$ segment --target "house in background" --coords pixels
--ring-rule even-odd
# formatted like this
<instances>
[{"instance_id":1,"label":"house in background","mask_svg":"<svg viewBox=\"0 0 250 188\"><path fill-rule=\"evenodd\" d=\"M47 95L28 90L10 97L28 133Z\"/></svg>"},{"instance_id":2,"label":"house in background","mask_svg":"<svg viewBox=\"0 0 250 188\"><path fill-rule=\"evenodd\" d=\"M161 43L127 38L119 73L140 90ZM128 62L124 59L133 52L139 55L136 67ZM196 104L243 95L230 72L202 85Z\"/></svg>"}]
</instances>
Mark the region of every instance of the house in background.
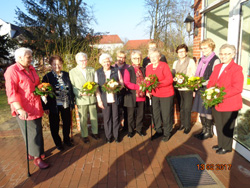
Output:
<instances>
[{"instance_id":1,"label":"house in background","mask_svg":"<svg viewBox=\"0 0 250 188\"><path fill-rule=\"evenodd\" d=\"M226 43L236 45L237 53L234 61L243 67L244 81L244 88L242 93L243 103L243 107L240 111L241 114L250 113L250 1L248 0L194 0L194 18L195 22L194 25L197 30L198 28L198 35L194 36L193 47L193 56L199 59L201 55L199 47L199 43L204 39L209 38L213 39L216 45L215 52L218 55L220 46ZM233 148L239 153L243 156L250 162L250 123L249 119L238 116L237 124L234 133L234 141Z\"/></svg>"},{"instance_id":2,"label":"house in background","mask_svg":"<svg viewBox=\"0 0 250 188\"><path fill-rule=\"evenodd\" d=\"M93 47L97 48L103 51L104 52L108 52L113 53L116 49L120 49L124 47L124 43L123 42L118 35L102 35L102 37L99 42L98 44L94 44Z\"/></svg>"},{"instance_id":3,"label":"house in background","mask_svg":"<svg viewBox=\"0 0 250 188\"><path fill-rule=\"evenodd\" d=\"M124 47L127 51L137 50L140 49L144 48L147 49L148 42L152 40L148 39L144 39L146 40L128 40Z\"/></svg>"}]
</instances>

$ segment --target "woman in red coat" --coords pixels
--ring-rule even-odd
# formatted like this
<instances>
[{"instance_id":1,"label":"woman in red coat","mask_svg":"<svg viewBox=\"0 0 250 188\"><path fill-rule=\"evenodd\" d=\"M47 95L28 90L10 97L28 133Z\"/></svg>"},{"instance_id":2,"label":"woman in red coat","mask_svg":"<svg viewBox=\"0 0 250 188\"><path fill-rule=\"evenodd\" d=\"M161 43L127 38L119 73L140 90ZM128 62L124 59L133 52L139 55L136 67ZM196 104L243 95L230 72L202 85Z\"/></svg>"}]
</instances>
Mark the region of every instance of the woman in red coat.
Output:
<instances>
[{"instance_id":1,"label":"woman in red coat","mask_svg":"<svg viewBox=\"0 0 250 188\"><path fill-rule=\"evenodd\" d=\"M150 57L151 64L149 64L146 68L146 76L152 75L156 75L159 81L159 85L153 91L152 89L152 93L147 93L147 95L150 99L152 96L153 118L154 120L156 133L153 135L152 139L155 139L163 135L162 141L166 142L167 141L168 141L171 135L171 133L173 122L173 99L174 95L173 80L172 74L169 67L166 63L160 61L160 52L156 49L151 52L149 57Z\"/></svg>"},{"instance_id":2,"label":"woman in red coat","mask_svg":"<svg viewBox=\"0 0 250 188\"><path fill-rule=\"evenodd\" d=\"M237 117L238 112L242 107L242 99L241 95L243 88L243 83L244 79L243 78L242 67L234 62L233 58L235 57L236 51L235 47L233 45L225 44L221 46L219 56L220 56L221 64L215 66L213 73L210 77L209 82L207 86L208 88L212 87L216 85L220 87L224 87L225 88L224 92L226 92L223 102L215 106L212 110L212 114L214 118L217 131L218 145L212 147L219 154L224 154L232 151L233 131L234 133L235 121Z\"/></svg>"}]
</instances>

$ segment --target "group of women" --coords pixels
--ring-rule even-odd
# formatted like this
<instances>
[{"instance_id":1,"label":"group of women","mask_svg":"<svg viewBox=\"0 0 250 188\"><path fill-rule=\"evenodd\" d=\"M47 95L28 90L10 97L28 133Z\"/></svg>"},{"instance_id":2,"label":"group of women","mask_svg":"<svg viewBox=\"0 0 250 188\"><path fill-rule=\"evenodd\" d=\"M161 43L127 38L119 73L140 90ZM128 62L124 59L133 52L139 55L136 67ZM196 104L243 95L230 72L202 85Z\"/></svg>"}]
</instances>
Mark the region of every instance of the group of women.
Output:
<instances>
[{"instance_id":1,"label":"group of women","mask_svg":"<svg viewBox=\"0 0 250 188\"><path fill-rule=\"evenodd\" d=\"M75 55L77 66L68 72L62 71L63 65L63 61L61 57L56 55L51 57L49 61L53 70L43 77L42 82L50 83L55 93L55 97L47 96L47 102L42 102L40 97L34 94L35 87L40 83L39 78L34 68L31 64L32 60L32 51L27 48L20 48L16 50L15 55L16 63L10 66L5 72L6 90L8 101L11 106L12 115L16 117L24 138L28 137L29 159L34 160L34 164L40 168L48 168L49 166L43 159L45 158L41 119L43 115L43 111L49 115L50 128L53 139L57 149L63 150L63 143L68 146L74 146L69 137L71 120L71 110L77 105L80 118L81 131L81 135L85 143L89 143L87 121L89 111L90 116L92 132L91 136L95 139L99 139L96 103L102 110L105 134L107 143L111 143L114 137L115 142L120 142L119 137L119 130L120 126L118 114L119 95L112 93L108 93L102 90L103 84L109 79L114 79L127 89L124 98L124 107L127 107L128 137L133 137L135 133L141 136L145 136L145 131L143 127L143 121L146 96L152 101L152 107L153 119L156 131L152 138L155 139L161 136L164 143L170 139L173 122L173 106L175 92L180 105L181 125L179 129L184 129L184 133L189 134L191 127L191 111L199 112L202 125L202 131L194 136L202 140L213 137L213 131L212 126L214 120L218 136L218 144L212 148L219 154L224 154L232 150L232 140L234 127L238 112L242 107L242 102L241 93L243 89L243 78L242 67L234 62L236 51L233 45L225 44L220 47L219 59L213 51L215 47L214 42L210 39L206 39L201 42L200 47L203 54L198 63L197 69L195 62L187 56L188 49L185 44L179 45L176 50L178 54L179 59L174 62L172 73L167 63L160 61L161 55L157 49L152 49L149 55L150 62L145 69L141 65L142 55L140 51L133 51L131 54L131 65L126 69L122 75L117 67L111 66L112 59L109 54L103 53L99 58L99 63L103 66L96 71L91 67L87 66L87 54L81 52ZM182 88L175 91L173 85L173 75L177 73L184 73L189 76L197 76L202 77L206 80L201 88L195 91L195 98L193 103L193 92L186 88ZM203 104L201 96L201 91L216 85L225 88L226 93L223 102L212 108L206 109ZM148 91L144 92L140 86L146 76L151 74L155 74L159 81L158 86L151 92ZM82 86L88 81L98 83L99 86L95 96L82 93ZM63 142L59 135L59 115L61 115L63 126ZM26 136L24 126L27 121L28 134Z\"/></svg>"}]
</instances>

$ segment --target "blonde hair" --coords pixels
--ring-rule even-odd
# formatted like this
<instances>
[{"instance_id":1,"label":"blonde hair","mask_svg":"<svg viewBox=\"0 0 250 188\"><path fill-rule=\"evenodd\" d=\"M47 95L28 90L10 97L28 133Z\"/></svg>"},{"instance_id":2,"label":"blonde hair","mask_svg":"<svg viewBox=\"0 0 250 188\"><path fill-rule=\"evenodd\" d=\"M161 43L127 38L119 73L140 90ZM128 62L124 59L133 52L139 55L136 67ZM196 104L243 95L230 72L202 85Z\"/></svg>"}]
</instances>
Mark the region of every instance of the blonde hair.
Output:
<instances>
[{"instance_id":1,"label":"blonde hair","mask_svg":"<svg viewBox=\"0 0 250 188\"><path fill-rule=\"evenodd\" d=\"M117 56L120 54L121 54L125 55L126 58L126 55L125 51L121 50L119 50L116 52Z\"/></svg>"},{"instance_id":2,"label":"blonde hair","mask_svg":"<svg viewBox=\"0 0 250 188\"><path fill-rule=\"evenodd\" d=\"M201 48L202 45L208 45L212 50L213 52L216 46L214 42L211 38L206 38L208 39L203 39L205 40L201 41L199 47Z\"/></svg>"}]
</instances>

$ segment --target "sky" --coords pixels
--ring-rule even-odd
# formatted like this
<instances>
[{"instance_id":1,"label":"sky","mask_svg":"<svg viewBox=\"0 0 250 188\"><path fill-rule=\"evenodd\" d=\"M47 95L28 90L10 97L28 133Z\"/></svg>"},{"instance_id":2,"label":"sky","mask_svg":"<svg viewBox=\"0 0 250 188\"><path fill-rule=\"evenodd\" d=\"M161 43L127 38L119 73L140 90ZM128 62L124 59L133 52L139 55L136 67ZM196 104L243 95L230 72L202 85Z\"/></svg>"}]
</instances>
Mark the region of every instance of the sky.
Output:
<instances>
[{"instance_id":1,"label":"sky","mask_svg":"<svg viewBox=\"0 0 250 188\"><path fill-rule=\"evenodd\" d=\"M108 34L113 35L111 34L116 34L125 42L128 40L149 39L147 24L144 22L142 22L144 16L146 12L144 5L144 0L83 0L86 4L93 6L93 10L95 18L96 18L97 24L92 24L90 28L93 28L95 32L109 32ZM0 8L0 18L5 21L14 24L17 20L15 12L17 6L22 10L25 10L22 0L0 0L1 5Z\"/></svg>"}]
</instances>

